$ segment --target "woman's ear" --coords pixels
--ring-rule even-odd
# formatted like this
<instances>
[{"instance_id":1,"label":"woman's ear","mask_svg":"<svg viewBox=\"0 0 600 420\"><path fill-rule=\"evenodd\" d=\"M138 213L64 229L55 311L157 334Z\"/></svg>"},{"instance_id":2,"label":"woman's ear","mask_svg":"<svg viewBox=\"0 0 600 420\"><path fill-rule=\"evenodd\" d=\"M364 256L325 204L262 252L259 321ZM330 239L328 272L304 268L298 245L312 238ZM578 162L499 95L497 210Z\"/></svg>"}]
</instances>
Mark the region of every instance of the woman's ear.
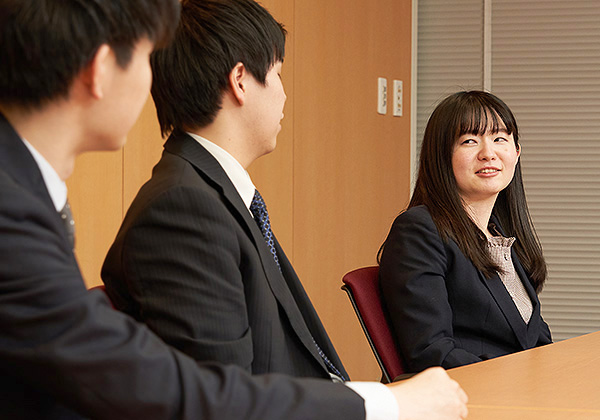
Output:
<instances>
[{"instance_id":1,"label":"woman's ear","mask_svg":"<svg viewBox=\"0 0 600 420\"><path fill-rule=\"evenodd\" d=\"M517 153L517 157L521 157L520 156L522 149L521 145L519 144L517 144L516 147Z\"/></svg>"},{"instance_id":2,"label":"woman's ear","mask_svg":"<svg viewBox=\"0 0 600 420\"><path fill-rule=\"evenodd\" d=\"M231 71L229 75L229 84L231 92L240 105L244 105L246 98L247 91L247 87L246 82L249 75L248 71L245 68L244 63L238 62Z\"/></svg>"}]
</instances>

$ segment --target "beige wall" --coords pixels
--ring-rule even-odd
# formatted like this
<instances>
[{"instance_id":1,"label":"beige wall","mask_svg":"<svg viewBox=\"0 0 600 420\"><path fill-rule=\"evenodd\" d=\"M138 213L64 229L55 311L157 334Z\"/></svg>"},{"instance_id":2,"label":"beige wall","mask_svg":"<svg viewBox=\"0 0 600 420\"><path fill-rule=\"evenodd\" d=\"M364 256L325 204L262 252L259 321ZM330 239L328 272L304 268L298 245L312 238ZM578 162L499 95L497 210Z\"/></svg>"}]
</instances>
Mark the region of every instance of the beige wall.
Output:
<instances>
[{"instance_id":1,"label":"beige wall","mask_svg":"<svg viewBox=\"0 0 600 420\"><path fill-rule=\"evenodd\" d=\"M288 100L276 151L254 163L250 169L253 180L268 204L274 230L301 278L353 379L379 379L378 368L346 296L340 289L342 274L360 266L375 264L375 255L394 217L408 201L410 152L411 0L381 0L374 2L355 0L266 0L262 2L289 31L283 75ZM69 182L70 197L77 225L77 254L88 286L99 284L102 260L115 235L124 212L160 156L163 142L159 135L153 104L149 100L123 151L83 156L77 163L75 174ZM377 77L386 77L390 87L393 79L404 80L404 117L392 117L390 106L386 116L376 114L376 95Z\"/></svg>"}]
</instances>

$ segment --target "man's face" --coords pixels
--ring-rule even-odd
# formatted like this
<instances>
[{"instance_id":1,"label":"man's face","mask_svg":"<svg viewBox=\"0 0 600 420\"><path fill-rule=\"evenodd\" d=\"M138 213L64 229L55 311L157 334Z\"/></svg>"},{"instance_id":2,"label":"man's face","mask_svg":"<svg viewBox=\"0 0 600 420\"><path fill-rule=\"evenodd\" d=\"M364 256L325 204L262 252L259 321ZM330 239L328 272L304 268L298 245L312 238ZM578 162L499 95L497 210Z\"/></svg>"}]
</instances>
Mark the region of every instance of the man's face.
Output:
<instances>
[{"instance_id":1,"label":"man's face","mask_svg":"<svg viewBox=\"0 0 600 420\"><path fill-rule=\"evenodd\" d=\"M278 62L272 66L266 76L266 81L264 86L251 77L248 87L251 94L247 103L250 108L249 121L248 127L250 131L249 136L252 146L258 157L271 152L275 149L277 136L281 129L281 120L283 117L283 109L287 98L283 87L281 78L282 62Z\"/></svg>"}]
</instances>

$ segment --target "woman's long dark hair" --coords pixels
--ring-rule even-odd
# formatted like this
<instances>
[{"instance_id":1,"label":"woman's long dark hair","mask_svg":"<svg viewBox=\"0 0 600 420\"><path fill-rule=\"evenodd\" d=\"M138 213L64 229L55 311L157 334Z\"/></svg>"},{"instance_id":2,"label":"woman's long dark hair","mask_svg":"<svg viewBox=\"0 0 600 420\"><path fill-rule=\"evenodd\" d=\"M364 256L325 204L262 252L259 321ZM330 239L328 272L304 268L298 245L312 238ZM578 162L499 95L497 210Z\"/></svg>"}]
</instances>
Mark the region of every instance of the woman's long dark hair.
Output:
<instances>
[{"instance_id":1,"label":"woman's long dark hair","mask_svg":"<svg viewBox=\"0 0 600 420\"><path fill-rule=\"evenodd\" d=\"M443 241L454 240L461 250L487 278L500 271L489 255L486 237L468 215L458 191L452 165L452 157L454 146L458 138L465 134L482 135L490 131L494 133L503 130L513 135L516 147L519 147L518 127L514 116L506 104L494 95L480 91L457 92L443 100L432 113L425 130L419 162L419 168L415 188L408 208L423 205L427 207ZM536 292L540 292L546 279L547 270L540 243L532 223L528 209L522 179L520 160L516 166L513 179L507 187L499 193L492 212L498 219L502 228L507 235L517 237L514 246L518 257L528 274Z\"/></svg>"}]
</instances>

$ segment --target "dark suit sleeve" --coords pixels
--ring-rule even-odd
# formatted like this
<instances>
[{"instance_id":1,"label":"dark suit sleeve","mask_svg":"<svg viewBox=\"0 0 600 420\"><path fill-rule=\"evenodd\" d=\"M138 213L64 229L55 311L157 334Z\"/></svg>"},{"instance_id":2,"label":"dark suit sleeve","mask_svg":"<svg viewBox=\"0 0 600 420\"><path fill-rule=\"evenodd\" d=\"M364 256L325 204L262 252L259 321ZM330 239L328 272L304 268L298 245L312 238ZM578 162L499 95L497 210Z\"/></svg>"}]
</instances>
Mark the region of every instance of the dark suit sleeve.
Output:
<instances>
[{"instance_id":1,"label":"dark suit sleeve","mask_svg":"<svg viewBox=\"0 0 600 420\"><path fill-rule=\"evenodd\" d=\"M110 253L102 273L105 283L125 283L129 294L135 302L136 307L132 312L168 343L197 360L214 360L243 367L250 371L254 355L243 281L240 265L244 264L239 240L249 240L213 189L184 186L175 186L153 198L136 216L122 238L121 256ZM119 264L113 264L112 259L118 257L123 258ZM121 267L121 272L112 272L114 266Z\"/></svg>"},{"instance_id":2,"label":"dark suit sleeve","mask_svg":"<svg viewBox=\"0 0 600 420\"><path fill-rule=\"evenodd\" d=\"M453 334L452 320L453 314L449 303L446 285L446 271L449 264L443 243L429 214L424 208L415 208L398 216L393 225L386 241L380 264L380 281L384 299L403 358L411 372L417 372L432 366L439 366L449 368L480 361L479 357L457 347Z\"/></svg>"},{"instance_id":3,"label":"dark suit sleeve","mask_svg":"<svg viewBox=\"0 0 600 420\"><path fill-rule=\"evenodd\" d=\"M101 419L307 419L364 419L363 400L346 387L319 380L296 380L277 375L252 377L240 368L208 364L199 366L191 359L167 347L151 331L110 307L105 296L99 292L89 292L85 289L77 266L62 236L57 233L57 219L39 200L17 187L4 183L0 171L0 369L3 383L13 378L49 395L86 416Z\"/></svg>"},{"instance_id":4,"label":"dark suit sleeve","mask_svg":"<svg viewBox=\"0 0 600 420\"><path fill-rule=\"evenodd\" d=\"M537 343L535 347L553 343L552 342L551 333L548 324L544 321L546 320L541 319L540 335Z\"/></svg>"}]
</instances>

